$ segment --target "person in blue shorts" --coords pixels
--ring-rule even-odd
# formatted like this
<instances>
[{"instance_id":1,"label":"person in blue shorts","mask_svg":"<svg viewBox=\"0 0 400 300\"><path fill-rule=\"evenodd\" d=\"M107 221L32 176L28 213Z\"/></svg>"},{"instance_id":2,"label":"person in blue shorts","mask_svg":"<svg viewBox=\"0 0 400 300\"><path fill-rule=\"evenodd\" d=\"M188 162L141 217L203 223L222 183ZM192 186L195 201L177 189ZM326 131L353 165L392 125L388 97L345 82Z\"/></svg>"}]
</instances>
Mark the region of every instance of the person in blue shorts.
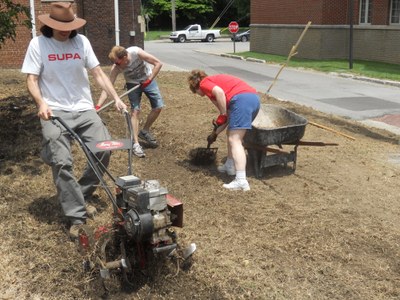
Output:
<instances>
[{"instance_id":1,"label":"person in blue shorts","mask_svg":"<svg viewBox=\"0 0 400 300\"><path fill-rule=\"evenodd\" d=\"M246 154L242 143L247 130L252 128L252 122L257 115L260 108L260 99L255 89L250 86L239 78L225 74L221 74L209 76L202 70L192 70L188 78L189 86L191 91L201 96L207 96L219 111L219 115L215 122L218 127L209 135L207 139L209 143L213 143L217 138L218 134L227 128L228 153L226 162L222 165L218 167L218 171L236 176L234 180L227 184L223 184L223 187L230 190L241 190L246 191L251 189L246 177Z\"/></svg>"},{"instance_id":2,"label":"person in blue shorts","mask_svg":"<svg viewBox=\"0 0 400 300\"><path fill-rule=\"evenodd\" d=\"M113 84L119 74L123 73L126 83L127 91L138 85L141 86L127 94L131 105L131 117L133 129L133 153L139 157L146 157L138 139L139 137L146 142L151 147L156 148L158 145L157 141L150 132L151 127L158 117L164 105L164 103L159 88L155 79L163 64L157 58L140 48L135 46L127 48L120 46L114 46L111 50L108 57L113 63L110 74L110 79ZM142 92L146 95L150 102L151 106L151 110L141 131L139 129L139 119L141 108L141 104ZM96 106L96 110L100 109L107 97L107 95L104 90L101 94Z\"/></svg>"}]
</instances>

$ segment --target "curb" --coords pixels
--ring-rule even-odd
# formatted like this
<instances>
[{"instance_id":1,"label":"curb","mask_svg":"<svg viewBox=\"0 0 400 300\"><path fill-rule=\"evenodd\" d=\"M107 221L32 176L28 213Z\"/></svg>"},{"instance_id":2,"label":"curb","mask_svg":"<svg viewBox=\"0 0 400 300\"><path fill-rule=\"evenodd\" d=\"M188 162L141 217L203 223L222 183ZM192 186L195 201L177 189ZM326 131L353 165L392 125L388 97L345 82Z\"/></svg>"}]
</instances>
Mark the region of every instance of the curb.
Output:
<instances>
[{"instance_id":1,"label":"curb","mask_svg":"<svg viewBox=\"0 0 400 300\"><path fill-rule=\"evenodd\" d=\"M375 83L387 85L398 87L400 87L400 82L393 81L389 80L383 80L372 78L359 76L355 76L354 79L359 80Z\"/></svg>"},{"instance_id":2,"label":"curb","mask_svg":"<svg viewBox=\"0 0 400 300\"><path fill-rule=\"evenodd\" d=\"M384 122L371 119L365 119L367 120L357 121L358 122L364 125L368 126L385 130L397 135L400 136L400 128L394 125L388 124ZM399 139L399 143L400 145L400 141Z\"/></svg>"},{"instance_id":3,"label":"curb","mask_svg":"<svg viewBox=\"0 0 400 300\"><path fill-rule=\"evenodd\" d=\"M236 59L243 60L251 62L264 63L266 63L266 61L261 59L251 58L252 57L244 58L241 56L229 54L223 54L225 53L221 54L220 55L220 56L225 57L233 58Z\"/></svg>"},{"instance_id":4,"label":"curb","mask_svg":"<svg viewBox=\"0 0 400 300\"><path fill-rule=\"evenodd\" d=\"M396 81L381 79L372 78L363 76L359 76L345 73L341 73L332 72L328 73L334 75L344 78L348 78L352 79L357 80L374 83L379 84L387 85L391 86L398 87L400 88L400 82Z\"/></svg>"},{"instance_id":5,"label":"curb","mask_svg":"<svg viewBox=\"0 0 400 300\"><path fill-rule=\"evenodd\" d=\"M247 61L261 63L266 63L266 61L261 59L258 59L249 57L245 59Z\"/></svg>"},{"instance_id":6,"label":"curb","mask_svg":"<svg viewBox=\"0 0 400 300\"><path fill-rule=\"evenodd\" d=\"M225 57L233 58L235 59L244 60L243 57L237 55L225 54L220 54L220 56Z\"/></svg>"}]
</instances>

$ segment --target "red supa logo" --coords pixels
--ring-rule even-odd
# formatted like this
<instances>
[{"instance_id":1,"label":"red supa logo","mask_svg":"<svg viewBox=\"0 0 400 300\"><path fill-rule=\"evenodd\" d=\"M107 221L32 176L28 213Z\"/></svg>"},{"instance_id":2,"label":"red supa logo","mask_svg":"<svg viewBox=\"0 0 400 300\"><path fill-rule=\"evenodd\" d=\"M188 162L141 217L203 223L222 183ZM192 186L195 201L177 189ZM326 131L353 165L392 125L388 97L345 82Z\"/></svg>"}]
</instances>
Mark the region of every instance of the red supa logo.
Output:
<instances>
[{"instance_id":1,"label":"red supa logo","mask_svg":"<svg viewBox=\"0 0 400 300\"><path fill-rule=\"evenodd\" d=\"M49 54L48 57L49 61L54 61L73 60L77 59L81 60L79 53L74 53L76 54L70 53L67 53L63 54Z\"/></svg>"}]
</instances>

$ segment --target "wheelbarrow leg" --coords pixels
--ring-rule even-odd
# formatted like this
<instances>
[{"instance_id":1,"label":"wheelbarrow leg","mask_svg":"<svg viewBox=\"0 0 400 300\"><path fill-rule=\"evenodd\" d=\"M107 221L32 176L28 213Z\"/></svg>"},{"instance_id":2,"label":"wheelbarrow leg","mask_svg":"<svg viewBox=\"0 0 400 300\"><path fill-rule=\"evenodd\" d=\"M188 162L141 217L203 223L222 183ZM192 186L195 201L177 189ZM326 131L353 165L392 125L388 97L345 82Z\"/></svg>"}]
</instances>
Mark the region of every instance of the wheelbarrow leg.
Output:
<instances>
[{"instance_id":1,"label":"wheelbarrow leg","mask_svg":"<svg viewBox=\"0 0 400 300\"><path fill-rule=\"evenodd\" d=\"M296 144L294 148L294 152L293 167L293 172L295 172L297 163L297 149L299 145L300 144Z\"/></svg>"},{"instance_id":2,"label":"wheelbarrow leg","mask_svg":"<svg viewBox=\"0 0 400 300\"><path fill-rule=\"evenodd\" d=\"M261 178L263 174L262 165L262 156L266 154L264 152L254 149L248 149L249 157L250 162L253 164L253 168L255 173L256 178Z\"/></svg>"}]
</instances>

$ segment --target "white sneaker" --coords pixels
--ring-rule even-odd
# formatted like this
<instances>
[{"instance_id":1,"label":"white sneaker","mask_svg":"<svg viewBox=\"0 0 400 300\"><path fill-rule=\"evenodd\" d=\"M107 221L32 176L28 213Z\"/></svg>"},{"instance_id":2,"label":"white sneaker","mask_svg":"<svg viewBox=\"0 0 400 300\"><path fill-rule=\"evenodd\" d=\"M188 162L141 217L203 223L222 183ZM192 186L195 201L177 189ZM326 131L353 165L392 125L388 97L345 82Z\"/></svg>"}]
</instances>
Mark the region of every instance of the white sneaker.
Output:
<instances>
[{"instance_id":1,"label":"white sneaker","mask_svg":"<svg viewBox=\"0 0 400 300\"><path fill-rule=\"evenodd\" d=\"M236 171L234 166L232 165L223 164L223 165L218 166L217 168L220 173L227 173L229 175L236 175Z\"/></svg>"},{"instance_id":2,"label":"white sneaker","mask_svg":"<svg viewBox=\"0 0 400 300\"><path fill-rule=\"evenodd\" d=\"M134 154L139 157L145 157L145 154L141 146L139 145L141 144L134 144L132 147L133 154Z\"/></svg>"},{"instance_id":3,"label":"white sneaker","mask_svg":"<svg viewBox=\"0 0 400 300\"><path fill-rule=\"evenodd\" d=\"M250 190L250 188L249 184L247 180L238 180L236 179L234 180L228 184L223 184L223 187L230 190L241 190L246 191Z\"/></svg>"}]
</instances>

